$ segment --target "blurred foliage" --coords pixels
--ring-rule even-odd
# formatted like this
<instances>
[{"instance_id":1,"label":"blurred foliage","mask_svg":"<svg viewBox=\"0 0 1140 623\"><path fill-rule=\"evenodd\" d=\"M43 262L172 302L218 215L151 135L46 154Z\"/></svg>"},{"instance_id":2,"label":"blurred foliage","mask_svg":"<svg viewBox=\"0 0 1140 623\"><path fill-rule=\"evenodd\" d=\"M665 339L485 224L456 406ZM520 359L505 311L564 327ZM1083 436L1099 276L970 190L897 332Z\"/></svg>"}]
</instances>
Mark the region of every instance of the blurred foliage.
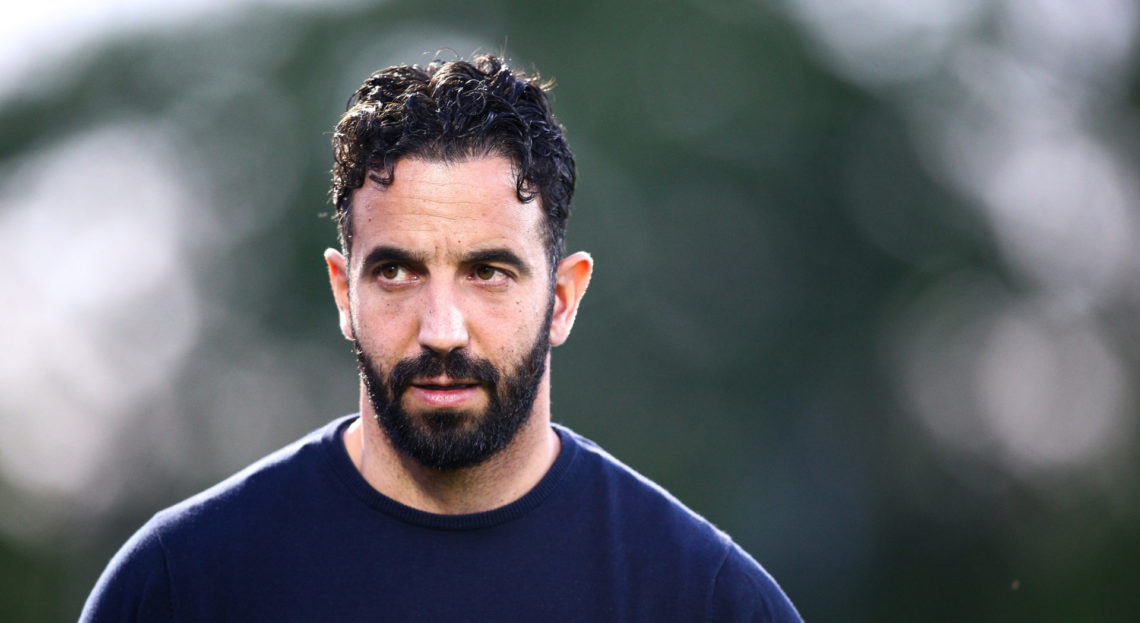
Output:
<instances>
[{"instance_id":1,"label":"blurred foliage","mask_svg":"<svg viewBox=\"0 0 1140 623\"><path fill-rule=\"evenodd\" d=\"M590 251L599 264L572 339L554 355L554 417L599 442L733 535L777 578L808 621L1129 620L1140 614L1140 512L1135 459L1117 460L1026 477L995 459L945 450L911 414L892 363L891 337L914 302L953 274L980 274L1019 293L977 200L933 173L906 107L914 92L846 78L778 4L732 0L535 3L516 1L459 3L394 1L329 9L263 7L219 13L184 26L123 35L36 75L32 87L0 102L0 177L10 183L22 157L108 124L144 124L175 149L196 212L180 242L201 311L194 344L161 386L131 404L113 451L95 466L84 501L0 485L9 536L0 538L0 606L5 622L73 620L107 558L148 516L341 413L355 410L356 392L352 356L337 331L320 253L336 241L327 203L328 134L353 88L372 70L391 64L429 61L437 50L505 52L514 64L556 78L553 102L581 167L567 246ZM1119 339L1129 385L1140 368L1128 338L1136 310L1126 305L1100 310ZM1112 122L1136 134L1137 71L1123 90L1134 95ZM1136 455L1134 425L1116 437L1124 457ZM60 185L87 162L55 162ZM43 242L43 262L68 238L55 234ZM0 417L53 419L53 413L21 413L5 407ZM43 523L38 529L11 529L22 521ZM934 79L922 93L935 98L940 85Z\"/></svg>"}]
</instances>

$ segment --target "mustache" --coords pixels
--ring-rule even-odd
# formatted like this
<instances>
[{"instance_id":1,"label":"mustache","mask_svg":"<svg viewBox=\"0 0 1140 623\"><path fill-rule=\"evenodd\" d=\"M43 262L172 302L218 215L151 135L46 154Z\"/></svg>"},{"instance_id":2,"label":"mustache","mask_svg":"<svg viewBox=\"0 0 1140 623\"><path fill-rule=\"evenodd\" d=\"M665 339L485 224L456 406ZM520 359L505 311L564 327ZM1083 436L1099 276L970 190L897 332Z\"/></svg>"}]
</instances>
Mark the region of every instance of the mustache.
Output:
<instances>
[{"instance_id":1,"label":"mustache","mask_svg":"<svg viewBox=\"0 0 1140 623\"><path fill-rule=\"evenodd\" d=\"M402 395L416 378L431 378L443 375L456 379L470 379L494 389L500 381L500 373L490 361L480 358L472 357L462 350L455 350L443 355L431 350L425 350L417 357L400 360L393 368L388 379L389 388L394 398Z\"/></svg>"}]
</instances>

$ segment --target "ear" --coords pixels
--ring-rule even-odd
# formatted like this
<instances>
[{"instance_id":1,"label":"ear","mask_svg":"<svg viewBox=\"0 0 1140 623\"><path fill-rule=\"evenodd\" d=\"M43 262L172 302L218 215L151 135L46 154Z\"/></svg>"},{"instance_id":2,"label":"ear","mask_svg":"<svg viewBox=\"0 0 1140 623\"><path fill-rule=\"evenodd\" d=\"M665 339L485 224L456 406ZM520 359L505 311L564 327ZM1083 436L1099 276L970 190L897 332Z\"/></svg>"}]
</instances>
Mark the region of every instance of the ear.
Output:
<instances>
[{"instance_id":1,"label":"ear","mask_svg":"<svg viewBox=\"0 0 1140 623\"><path fill-rule=\"evenodd\" d=\"M324 253L329 275L330 283L336 305L338 309L340 329L343 335L351 341L354 337L349 302L349 293L346 260L342 253L334 249L328 248Z\"/></svg>"},{"instance_id":2,"label":"ear","mask_svg":"<svg viewBox=\"0 0 1140 623\"><path fill-rule=\"evenodd\" d=\"M580 302L588 286L592 274L593 262L592 258L587 252L577 252L562 260L557 267L554 293L555 299L550 331L550 344L557 347L566 341L572 328Z\"/></svg>"}]
</instances>

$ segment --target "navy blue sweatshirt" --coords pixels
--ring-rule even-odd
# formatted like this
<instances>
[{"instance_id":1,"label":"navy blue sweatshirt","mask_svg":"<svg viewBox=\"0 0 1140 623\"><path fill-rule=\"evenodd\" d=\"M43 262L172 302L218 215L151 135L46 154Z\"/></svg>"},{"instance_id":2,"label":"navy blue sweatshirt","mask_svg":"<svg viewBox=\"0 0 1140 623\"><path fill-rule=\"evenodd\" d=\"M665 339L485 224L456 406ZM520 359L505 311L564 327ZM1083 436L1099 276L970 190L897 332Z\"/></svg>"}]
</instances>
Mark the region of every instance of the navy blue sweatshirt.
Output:
<instances>
[{"instance_id":1,"label":"navy blue sweatshirt","mask_svg":"<svg viewBox=\"0 0 1140 623\"><path fill-rule=\"evenodd\" d=\"M81 615L82 622L173 621L392 621L397 622L622 621L797 622L801 618L770 576L724 534L658 487L583 438L557 425L562 447L555 464L533 490L509 505L483 513L441 516L409 508L375 491L355 469L340 436L356 415L337 420L202 493L157 514L124 545L101 576Z\"/></svg>"}]
</instances>

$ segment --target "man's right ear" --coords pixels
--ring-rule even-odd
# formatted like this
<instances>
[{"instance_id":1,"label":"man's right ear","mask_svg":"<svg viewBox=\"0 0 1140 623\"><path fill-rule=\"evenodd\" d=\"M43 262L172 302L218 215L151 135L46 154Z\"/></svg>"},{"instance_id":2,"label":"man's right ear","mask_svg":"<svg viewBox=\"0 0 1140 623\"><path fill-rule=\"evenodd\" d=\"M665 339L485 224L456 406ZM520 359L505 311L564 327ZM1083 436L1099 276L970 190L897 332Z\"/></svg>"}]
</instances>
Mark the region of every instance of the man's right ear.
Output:
<instances>
[{"instance_id":1,"label":"man's right ear","mask_svg":"<svg viewBox=\"0 0 1140 623\"><path fill-rule=\"evenodd\" d=\"M324 253L329 275L330 284L338 311L340 329L345 338L353 341L354 337L349 302L349 292L346 259L340 251L329 248Z\"/></svg>"}]
</instances>

